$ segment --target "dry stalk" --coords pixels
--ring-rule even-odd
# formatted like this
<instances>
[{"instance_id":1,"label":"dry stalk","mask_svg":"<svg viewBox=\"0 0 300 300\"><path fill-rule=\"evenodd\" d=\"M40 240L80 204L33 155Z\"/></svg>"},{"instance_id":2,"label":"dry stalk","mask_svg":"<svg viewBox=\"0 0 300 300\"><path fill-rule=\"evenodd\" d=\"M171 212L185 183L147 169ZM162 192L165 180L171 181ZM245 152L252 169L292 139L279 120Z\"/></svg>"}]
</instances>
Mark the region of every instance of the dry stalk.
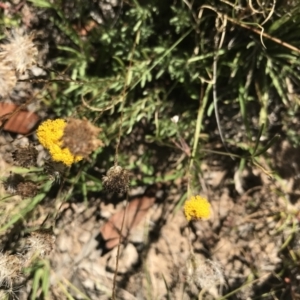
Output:
<instances>
[{"instance_id":1,"label":"dry stalk","mask_svg":"<svg viewBox=\"0 0 300 300\"><path fill-rule=\"evenodd\" d=\"M127 191L126 195L126 199L124 205L124 212L121 225L119 242L117 248L116 266L115 269L113 280L112 296L112 300L116 300L116 282L117 278L118 266L120 254L120 249L122 241L122 236L123 238L122 232L124 227L126 214L128 205L129 203L129 196Z\"/></svg>"},{"instance_id":2,"label":"dry stalk","mask_svg":"<svg viewBox=\"0 0 300 300\"><path fill-rule=\"evenodd\" d=\"M128 68L125 79L125 83L123 88L121 100L121 111L120 122L119 131L118 135L116 148L115 152L114 167L116 168L118 165L118 153L121 139L123 120L123 111L125 103L127 93L126 93L128 85L129 74L130 74L132 64L132 60L139 37L140 32L138 30L136 34L136 35L130 55ZM128 203L129 203L128 198L128 189L126 192L126 198L124 206L124 213L121 226L120 233L120 237L117 250L116 265L113 281L112 298L114 300L116 299L116 282L118 269L118 265L120 252L120 248L122 240L122 233L125 221L125 219Z\"/></svg>"},{"instance_id":3,"label":"dry stalk","mask_svg":"<svg viewBox=\"0 0 300 300\"><path fill-rule=\"evenodd\" d=\"M209 9L215 12L218 16L219 17L226 18L228 21L241 27L251 31L259 35L261 35L260 36L262 40L262 37L266 38L282 46L287 48L300 54L300 49L290 44L279 39L268 34L263 32L263 30L259 30L253 27L242 22L236 20L230 17L226 14L222 13L218 11L213 7L208 5L203 5L200 10L198 17L201 17L204 8ZM265 21L264 19L263 25L270 17L269 15Z\"/></svg>"}]
</instances>

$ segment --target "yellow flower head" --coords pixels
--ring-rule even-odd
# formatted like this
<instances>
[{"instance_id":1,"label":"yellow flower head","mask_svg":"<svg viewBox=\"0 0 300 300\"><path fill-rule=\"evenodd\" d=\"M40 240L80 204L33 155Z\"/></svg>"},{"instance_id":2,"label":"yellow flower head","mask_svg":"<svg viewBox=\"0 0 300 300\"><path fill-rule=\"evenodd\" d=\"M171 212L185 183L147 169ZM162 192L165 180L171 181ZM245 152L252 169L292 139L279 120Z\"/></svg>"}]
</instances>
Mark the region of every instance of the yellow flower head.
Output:
<instances>
[{"instance_id":1,"label":"yellow flower head","mask_svg":"<svg viewBox=\"0 0 300 300\"><path fill-rule=\"evenodd\" d=\"M75 162L82 160L81 156L73 156L68 148L61 148L62 144L61 140L64 132L64 128L66 127L66 122L62 119L57 119L55 120L48 120L44 122L38 127L37 132L37 136L40 143L47 149L48 149L53 160L58 162L62 162L68 166Z\"/></svg>"},{"instance_id":2,"label":"yellow flower head","mask_svg":"<svg viewBox=\"0 0 300 300\"><path fill-rule=\"evenodd\" d=\"M210 204L207 200L207 199L202 197L198 195L190 197L188 200L187 199L184 205L184 213L187 220L189 221L193 219L206 219L210 217L211 213L211 208Z\"/></svg>"}]
</instances>

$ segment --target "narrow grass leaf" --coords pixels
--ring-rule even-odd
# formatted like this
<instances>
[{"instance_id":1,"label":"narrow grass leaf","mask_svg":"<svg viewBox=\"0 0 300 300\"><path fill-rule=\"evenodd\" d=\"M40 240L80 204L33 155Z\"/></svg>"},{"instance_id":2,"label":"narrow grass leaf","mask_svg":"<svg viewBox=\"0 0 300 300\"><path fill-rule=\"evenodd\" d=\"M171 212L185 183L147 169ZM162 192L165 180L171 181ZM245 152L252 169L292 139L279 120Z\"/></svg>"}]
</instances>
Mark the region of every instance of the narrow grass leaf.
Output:
<instances>
[{"instance_id":1,"label":"narrow grass leaf","mask_svg":"<svg viewBox=\"0 0 300 300\"><path fill-rule=\"evenodd\" d=\"M264 147L254 155L252 156L255 157L259 156L263 154L273 145L277 142L280 137L280 135L278 134L276 135L269 141L265 147Z\"/></svg>"},{"instance_id":2,"label":"narrow grass leaf","mask_svg":"<svg viewBox=\"0 0 300 300\"><path fill-rule=\"evenodd\" d=\"M255 145L252 152L252 156L255 156L255 154L258 148L261 136L265 128L265 124L261 124L263 125L261 126L258 134L256 140Z\"/></svg>"}]
</instances>

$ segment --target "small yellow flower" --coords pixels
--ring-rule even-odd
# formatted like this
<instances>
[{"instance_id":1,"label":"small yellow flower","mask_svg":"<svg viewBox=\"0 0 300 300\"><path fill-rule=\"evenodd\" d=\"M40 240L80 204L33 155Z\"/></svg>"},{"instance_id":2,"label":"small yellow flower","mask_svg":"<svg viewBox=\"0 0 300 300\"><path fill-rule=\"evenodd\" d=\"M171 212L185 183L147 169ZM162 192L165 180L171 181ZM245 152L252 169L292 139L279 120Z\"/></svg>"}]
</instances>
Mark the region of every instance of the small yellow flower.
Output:
<instances>
[{"instance_id":1,"label":"small yellow flower","mask_svg":"<svg viewBox=\"0 0 300 300\"><path fill-rule=\"evenodd\" d=\"M207 199L202 197L198 195L190 197L188 200L187 199L184 205L184 213L187 220L189 221L193 219L206 219L210 217L211 213L211 208L210 204L207 200Z\"/></svg>"},{"instance_id":2,"label":"small yellow flower","mask_svg":"<svg viewBox=\"0 0 300 300\"><path fill-rule=\"evenodd\" d=\"M38 127L37 132L37 136L40 143L47 149L48 149L53 160L58 162L62 162L69 167L72 163L82 160L81 156L73 156L68 148L61 148L62 144L61 140L64 132L64 128L66 127L66 122L62 119L57 119L55 120L48 120L44 122Z\"/></svg>"}]
</instances>

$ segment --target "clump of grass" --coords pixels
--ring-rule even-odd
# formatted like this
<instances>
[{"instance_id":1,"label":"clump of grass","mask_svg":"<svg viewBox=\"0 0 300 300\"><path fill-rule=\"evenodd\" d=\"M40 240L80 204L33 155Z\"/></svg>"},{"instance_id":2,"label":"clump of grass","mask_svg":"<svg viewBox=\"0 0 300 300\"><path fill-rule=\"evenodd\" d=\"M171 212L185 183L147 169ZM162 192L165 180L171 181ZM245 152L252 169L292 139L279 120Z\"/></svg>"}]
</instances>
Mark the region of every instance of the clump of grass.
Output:
<instances>
[{"instance_id":1,"label":"clump of grass","mask_svg":"<svg viewBox=\"0 0 300 300\"><path fill-rule=\"evenodd\" d=\"M52 229L41 229L31 233L29 236L25 238L24 248L20 250L22 254L21 255L5 253L0 253L0 295L3 294L3 298L6 295L12 294L15 289L17 288L20 283L21 279L25 277L24 269L35 262L37 259L44 258L50 254L53 249L54 245L55 239Z\"/></svg>"}]
</instances>

